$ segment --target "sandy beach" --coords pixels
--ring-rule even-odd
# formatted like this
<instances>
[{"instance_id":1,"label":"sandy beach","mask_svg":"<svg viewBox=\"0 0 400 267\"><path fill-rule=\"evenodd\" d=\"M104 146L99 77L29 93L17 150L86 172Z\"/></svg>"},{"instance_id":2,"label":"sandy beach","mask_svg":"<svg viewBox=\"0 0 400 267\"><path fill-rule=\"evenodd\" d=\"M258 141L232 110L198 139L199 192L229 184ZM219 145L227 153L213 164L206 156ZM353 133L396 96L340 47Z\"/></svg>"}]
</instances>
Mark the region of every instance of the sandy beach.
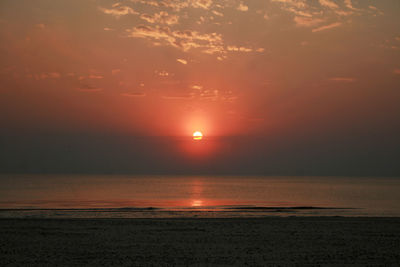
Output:
<instances>
[{"instance_id":1,"label":"sandy beach","mask_svg":"<svg viewBox=\"0 0 400 267\"><path fill-rule=\"evenodd\" d=\"M0 219L0 266L7 266L125 266L257 266L282 266L300 265L315 266L324 265L335 266L352 265L365 266L400 265L400 218L354 218L332 217L270 217L266 218L212 219L89 219Z\"/></svg>"}]
</instances>

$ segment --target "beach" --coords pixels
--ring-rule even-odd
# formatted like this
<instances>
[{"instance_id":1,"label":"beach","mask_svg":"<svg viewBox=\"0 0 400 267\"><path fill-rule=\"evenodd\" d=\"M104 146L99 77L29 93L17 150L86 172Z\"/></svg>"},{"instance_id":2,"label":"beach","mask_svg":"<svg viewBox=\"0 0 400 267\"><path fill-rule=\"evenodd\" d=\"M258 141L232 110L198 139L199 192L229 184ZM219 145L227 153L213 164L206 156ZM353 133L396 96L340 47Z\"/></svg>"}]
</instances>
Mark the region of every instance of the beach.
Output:
<instances>
[{"instance_id":1,"label":"beach","mask_svg":"<svg viewBox=\"0 0 400 267\"><path fill-rule=\"evenodd\" d=\"M317 266L321 265L336 266L350 265L363 266L378 266L387 265L398 266L400 262L400 218L354 217L266 217L262 218L200 218L148 219L0 219L0 266L7 266L144 266L291 266L298 265Z\"/></svg>"}]
</instances>

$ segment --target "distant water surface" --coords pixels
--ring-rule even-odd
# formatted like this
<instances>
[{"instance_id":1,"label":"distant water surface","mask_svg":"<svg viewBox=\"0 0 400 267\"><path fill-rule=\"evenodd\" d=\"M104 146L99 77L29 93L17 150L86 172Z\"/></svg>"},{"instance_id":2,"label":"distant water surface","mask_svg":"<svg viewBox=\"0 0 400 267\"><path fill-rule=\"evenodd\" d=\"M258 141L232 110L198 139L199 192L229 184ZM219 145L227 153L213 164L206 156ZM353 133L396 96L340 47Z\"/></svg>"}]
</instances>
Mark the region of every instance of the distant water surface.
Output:
<instances>
[{"instance_id":1,"label":"distant water surface","mask_svg":"<svg viewBox=\"0 0 400 267\"><path fill-rule=\"evenodd\" d=\"M306 177L218 176L133 176L111 175L0 175L0 217L79 218L117 218L190 217L243 217L266 216L390 216L400 217L400 178L338 177Z\"/></svg>"}]
</instances>

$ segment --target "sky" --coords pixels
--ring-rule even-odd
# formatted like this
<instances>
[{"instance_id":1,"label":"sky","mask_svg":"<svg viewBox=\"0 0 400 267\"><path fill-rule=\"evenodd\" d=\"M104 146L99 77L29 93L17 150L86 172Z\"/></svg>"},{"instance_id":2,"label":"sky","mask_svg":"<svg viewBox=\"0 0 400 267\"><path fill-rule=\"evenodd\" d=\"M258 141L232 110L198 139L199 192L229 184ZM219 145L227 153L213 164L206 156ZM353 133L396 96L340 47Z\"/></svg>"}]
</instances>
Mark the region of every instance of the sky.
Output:
<instances>
[{"instance_id":1,"label":"sky","mask_svg":"<svg viewBox=\"0 0 400 267\"><path fill-rule=\"evenodd\" d=\"M400 3L396 0L242 0L168 0L162 1L130 0L122 1L100 0L71 1L63 0L2 0L0 7L0 172L177 173L312 175L373 175L400 176L400 168L397 163L400 153ZM207 138L201 145L193 143L189 136L199 129Z\"/></svg>"}]
</instances>

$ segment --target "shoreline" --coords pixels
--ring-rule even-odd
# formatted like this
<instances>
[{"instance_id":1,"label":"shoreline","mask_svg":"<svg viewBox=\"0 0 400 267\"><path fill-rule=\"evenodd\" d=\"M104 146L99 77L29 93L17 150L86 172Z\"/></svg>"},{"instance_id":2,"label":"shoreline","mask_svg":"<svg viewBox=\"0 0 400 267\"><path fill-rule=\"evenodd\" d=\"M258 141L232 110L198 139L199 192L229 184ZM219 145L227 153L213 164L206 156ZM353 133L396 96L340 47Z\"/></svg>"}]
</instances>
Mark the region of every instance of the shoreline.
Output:
<instances>
[{"instance_id":1,"label":"shoreline","mask_svg":"<svg viewBox=\"0 0 400 267\"><path fill-rule=\"evenodd\" d=\"M202 220L260 220L286 219L291 220L300 219L308 219L312 220L323 219L329 220L344 219L344 220L349 219L349 220L356 219L362 220L364 219L368 220L372 219L381 220L399 220L400 224L400 216L353 216L331 215L262 215L258 216L217 217L184 217L186 216L178 217L133 217L88 217L41 217L0 217L0 221L10 221L14 220L21 221L37 221L41 220L46 221L76 221L112 221L114 220L119 221L123 221L158 220L162 221L163 220L191 220L195 221Z\"/></svg>"}]
</instances>

